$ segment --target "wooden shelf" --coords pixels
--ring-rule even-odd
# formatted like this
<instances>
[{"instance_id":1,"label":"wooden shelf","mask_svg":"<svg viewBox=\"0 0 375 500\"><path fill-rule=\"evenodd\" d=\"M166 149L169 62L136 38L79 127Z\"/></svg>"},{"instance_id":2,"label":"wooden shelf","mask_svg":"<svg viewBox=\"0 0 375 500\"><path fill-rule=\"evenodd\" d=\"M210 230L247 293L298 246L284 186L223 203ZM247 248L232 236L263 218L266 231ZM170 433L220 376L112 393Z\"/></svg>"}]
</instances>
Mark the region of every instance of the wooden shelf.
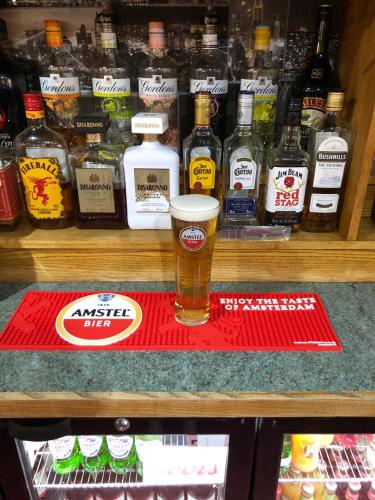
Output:
<instances>
[{"instance_id":1,"label":"wooden shelf","mask_svg":"<svg viewBox=\"0 0 375 500\"><path fill-rule=\"evenodd\" d=\"M24 221L16 231L2 234L0 245L0 279L4 281L101 281L173 281L174 275L171 231L141 230L80 230L74 227L62 230L35 230ZM368 220L364 220L361 227L361 241L344 241L338 233L318 234L299 232L288 241L236 241L221 240L219 234L216 240L212 273L212 281L375 281L375 226Z\"/></svg>"}]
</instances>

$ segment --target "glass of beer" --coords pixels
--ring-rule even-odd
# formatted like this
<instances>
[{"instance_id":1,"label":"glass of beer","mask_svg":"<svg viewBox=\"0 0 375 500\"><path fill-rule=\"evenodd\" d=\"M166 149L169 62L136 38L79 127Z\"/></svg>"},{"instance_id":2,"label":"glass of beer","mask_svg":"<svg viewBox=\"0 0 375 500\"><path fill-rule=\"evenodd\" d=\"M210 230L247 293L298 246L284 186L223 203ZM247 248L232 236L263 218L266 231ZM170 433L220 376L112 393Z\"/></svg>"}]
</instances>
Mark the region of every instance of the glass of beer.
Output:
<instances>
[{"instance_id":1,"label":"glass of beer","mask_svg":"<svg viewBox=\"0 0 375 500\"><path fill-rule=\"evenodd\" d=\"M219 207L219 200L209 196L196 194L178 196L170 201L174 247L174 254L176 270L176 287L175 318L179 323L189 326L194 326L206 323L209 318L209 287L212 258Z\"/></svg>"}]
</instances>

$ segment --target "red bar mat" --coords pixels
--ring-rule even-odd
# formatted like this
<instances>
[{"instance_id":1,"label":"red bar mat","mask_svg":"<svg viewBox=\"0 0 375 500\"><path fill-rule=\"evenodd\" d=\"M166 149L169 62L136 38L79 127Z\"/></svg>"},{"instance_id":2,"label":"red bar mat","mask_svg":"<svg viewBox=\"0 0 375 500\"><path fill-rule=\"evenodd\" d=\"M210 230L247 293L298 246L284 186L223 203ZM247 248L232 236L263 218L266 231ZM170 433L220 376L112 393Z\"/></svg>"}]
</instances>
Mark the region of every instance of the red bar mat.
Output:
<instances>
[{"instance_id":1,"label":"red bar mat","mask_svg":"<svg viewBox=\"0 0 375 500\"><path fill-rule=\"evenodd\" d=\"M31 350L162 350L200 350L245 351L257 350L276 351L341 351L341 345L333 329L321 300L317 294L309 293L248 293L211 293L211 320L205 325L194 327L186 327L176 322L173 315L174 293L49 292L31 291L26 293L21 302L0 336L0 349Z\"/></svg>"}]
</instances>

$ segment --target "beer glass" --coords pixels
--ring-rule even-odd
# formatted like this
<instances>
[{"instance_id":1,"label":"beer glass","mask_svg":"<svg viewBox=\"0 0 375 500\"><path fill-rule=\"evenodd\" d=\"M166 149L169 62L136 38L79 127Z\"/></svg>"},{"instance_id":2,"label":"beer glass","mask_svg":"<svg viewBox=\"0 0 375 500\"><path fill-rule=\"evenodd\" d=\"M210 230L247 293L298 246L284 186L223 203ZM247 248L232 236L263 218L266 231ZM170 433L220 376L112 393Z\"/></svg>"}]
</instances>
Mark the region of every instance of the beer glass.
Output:
<instances>
[{"instance_id":1,"label":"beer glass","mask_svg":"<svg viewBox=\"0 0 375 500\"><path fill-rule=\"evenodd\" d=\"M172 224L176 273L176 286L175 317L178 322L188 326L194 326L206 323L209 318L209 287L212 257L215 237L217 219L219 212L219 201L210 196L195 194L179 196L171 200L170 205Z\"/></svg>"}]
</instances>

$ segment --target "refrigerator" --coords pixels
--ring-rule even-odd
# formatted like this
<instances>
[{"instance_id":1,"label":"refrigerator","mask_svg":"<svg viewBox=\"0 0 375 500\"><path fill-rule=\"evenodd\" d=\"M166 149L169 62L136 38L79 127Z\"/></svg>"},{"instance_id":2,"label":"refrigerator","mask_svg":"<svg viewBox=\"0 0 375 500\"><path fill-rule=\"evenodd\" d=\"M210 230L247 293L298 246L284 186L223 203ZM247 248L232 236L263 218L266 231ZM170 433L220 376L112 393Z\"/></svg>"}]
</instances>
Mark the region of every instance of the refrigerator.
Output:
<instances>
[{"instance_id":1,"label":"refrigerator","mask_svg":"<svg viewBox=\"0 0 375 500\"><path fill-rule=\"evenodd\" d=\"M151 419L118 417L111 419L69 419L27 420L23 419L3 420L0 425L0 500L225 500L248 500L256 434L256 419L226 418L179 418Z\"/></svg>"},{"instance_id":2,"label":"refrigerator","mask_svg":"<svg viewBox=\"0 0 375 500\"><path fill-rule=\"evenodd\" d=\"M254 500L375 500L375 419L357 418L267 418L258 420L257 442L254 463L254 471L250 497Z\"/></svg>"}]
</instances>

